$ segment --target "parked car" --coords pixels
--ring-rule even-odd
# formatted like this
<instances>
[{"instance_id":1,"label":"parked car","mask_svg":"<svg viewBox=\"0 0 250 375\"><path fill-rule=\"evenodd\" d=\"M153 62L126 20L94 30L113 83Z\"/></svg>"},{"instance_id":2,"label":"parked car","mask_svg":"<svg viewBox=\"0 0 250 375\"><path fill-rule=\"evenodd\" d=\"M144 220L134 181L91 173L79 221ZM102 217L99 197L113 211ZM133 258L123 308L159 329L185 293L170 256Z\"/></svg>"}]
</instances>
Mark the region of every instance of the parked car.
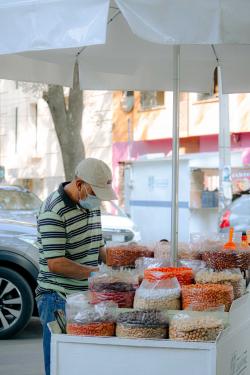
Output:
<instances>
[{"instance_id":1,"label":"parked car","mask_svg":"<svg viewBox=\"0 0 250 375\"><path fill-rule=\"evenodd\" d=\"M234 227L235 232L240 232L250 230L250 193L242 195L231 203L222 214L219 222L220 232L227 232L230 227Z\"/></svg>"},{"instance_id":2,"label":"parked car","mask_svg":"<svg viewBox=\"0 0 250 375\"><path fill-rule=\"evenodd\" d=\"M34 303L36 283L38 272L38 250L35 244L37 235L36 224L36 215L41 203L40 199L35 195L22 187L6 186L0 186L0 339L6 339L20 332L28 323L32 315L37 315L36 303ZM136 229L133 223L115 203L111 202L104 202L102 208L102 213L103 235L107 243L114 242L126 243L140 240L140 234Z\"/></svg>"}]
</instances>

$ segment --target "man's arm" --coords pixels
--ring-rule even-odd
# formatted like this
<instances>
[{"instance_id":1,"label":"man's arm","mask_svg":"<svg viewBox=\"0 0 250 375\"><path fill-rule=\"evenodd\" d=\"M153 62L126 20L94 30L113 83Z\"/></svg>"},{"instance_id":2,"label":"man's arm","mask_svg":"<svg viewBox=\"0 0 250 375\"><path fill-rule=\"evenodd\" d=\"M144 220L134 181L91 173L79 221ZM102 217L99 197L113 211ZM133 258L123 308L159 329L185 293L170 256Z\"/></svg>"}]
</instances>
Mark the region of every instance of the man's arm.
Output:
<instances>
[{"instance_id":1,"label":"man's arm","mask_svg":"<svg viewBox=\"0 0 250 375\"><path fill-rule=\"evenodd\" d=\"M64 257L57 257L59 258L47 259L49 271L58 274L71 278L79 280L82 280L87 278L90 276L91 272L96 272L98 271L98 267L87 266L85 265L81 265L71 260Z\"/></svg>"}]
</instances>

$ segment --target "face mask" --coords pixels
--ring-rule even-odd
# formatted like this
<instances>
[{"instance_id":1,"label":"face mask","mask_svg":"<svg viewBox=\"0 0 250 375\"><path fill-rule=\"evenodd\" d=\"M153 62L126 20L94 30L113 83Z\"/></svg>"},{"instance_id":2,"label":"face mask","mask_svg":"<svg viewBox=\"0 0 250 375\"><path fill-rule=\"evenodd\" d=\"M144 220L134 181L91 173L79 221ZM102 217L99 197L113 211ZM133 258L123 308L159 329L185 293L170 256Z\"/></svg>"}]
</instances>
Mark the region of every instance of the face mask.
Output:
<instances>
[{"instance_id":1,"label":"face mask","mask_svg":"<svg viewBox=\"0 0 250 375\"><path fill-rule=\"evenodd\" d=\"M101 203L100 199L93 195L88 194L86 187L84 186L87 196L85 199L79 199L79 206L85 209L91 210L99 208Z\"/></svg>"}]
</instances>

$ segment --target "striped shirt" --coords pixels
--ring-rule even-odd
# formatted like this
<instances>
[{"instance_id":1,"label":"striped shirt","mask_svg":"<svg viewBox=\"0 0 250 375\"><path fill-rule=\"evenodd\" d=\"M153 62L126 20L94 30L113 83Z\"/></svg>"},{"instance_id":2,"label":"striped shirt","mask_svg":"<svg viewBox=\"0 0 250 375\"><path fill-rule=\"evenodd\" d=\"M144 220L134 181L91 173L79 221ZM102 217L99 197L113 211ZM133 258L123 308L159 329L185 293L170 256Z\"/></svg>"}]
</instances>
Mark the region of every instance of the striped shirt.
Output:
<instances>
[{"instance_id":1,"label":"striped shirt","mask_svg":"<svg viewBox=\"0 0 250 375\"><path fill-rule=\"evenodd\" d=\"M39 295L46 292L55 291L63 296L88 289L88 279L78 280L50 272L48 266L47 260L53 258L64 257L82 265L97 266L100 247L105 246L102 235L100 210L90 210L80 209L68 196L64 190L65 183L60 185L58 190L54 192L45 200L40 209L37 221L38 229L38 236L37 243L39 250L39 265L38 286L35 293Z\"/></svg>"}]
</instances>

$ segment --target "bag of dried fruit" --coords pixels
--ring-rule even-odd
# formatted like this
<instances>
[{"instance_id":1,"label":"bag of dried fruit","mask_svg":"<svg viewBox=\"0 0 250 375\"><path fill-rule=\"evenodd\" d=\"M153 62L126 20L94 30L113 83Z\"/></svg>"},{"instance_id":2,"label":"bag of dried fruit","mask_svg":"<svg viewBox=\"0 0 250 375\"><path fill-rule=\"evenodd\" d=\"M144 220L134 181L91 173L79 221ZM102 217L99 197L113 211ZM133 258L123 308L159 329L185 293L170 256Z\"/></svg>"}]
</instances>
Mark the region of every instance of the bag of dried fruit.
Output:
<instances>
[{"instance_id":1,"label":"bag of dried fruit","mask_svg":"<svg viewBox=\"0 0 250 375\"><path fill-rule=\"evenodd\" d=\"M135 309L161 310L180 310L181 306L181 299L180 301L181 293L181 289L178 281L176 278L164 280L158 280L154 282L150 282L145 279L135 293L134 306Z\"/></svg>"}]
</instances>

